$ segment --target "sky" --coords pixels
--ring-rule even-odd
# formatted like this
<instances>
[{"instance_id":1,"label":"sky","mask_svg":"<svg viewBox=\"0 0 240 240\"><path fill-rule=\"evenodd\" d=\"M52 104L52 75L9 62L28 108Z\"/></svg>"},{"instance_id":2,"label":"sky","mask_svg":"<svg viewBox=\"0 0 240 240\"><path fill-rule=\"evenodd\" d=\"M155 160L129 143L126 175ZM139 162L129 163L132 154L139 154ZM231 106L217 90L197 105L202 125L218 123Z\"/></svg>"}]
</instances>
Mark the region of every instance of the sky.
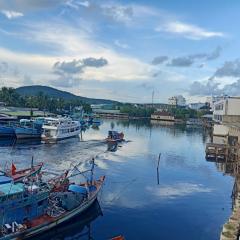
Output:
<instances>
[{"instance_id":1,"label":"sky","mask_svg":"<svg viewBox=\"0 0 240 240\"><path fill-rule=\"evenodd\" d=\"M165 0L111 1L105 0L0 0L0 86L16 87L28 85L44 85L53 87L86 97L111 99L126 102L151 102L154 90L154 102L167 102L168 97L181 94L190 102L203 101L208 96L226 94L235 96L240 95L240 30L239 26L240 18L240 2L236 0L227 1L223 0Z\"/></svg>"}]
</instances>

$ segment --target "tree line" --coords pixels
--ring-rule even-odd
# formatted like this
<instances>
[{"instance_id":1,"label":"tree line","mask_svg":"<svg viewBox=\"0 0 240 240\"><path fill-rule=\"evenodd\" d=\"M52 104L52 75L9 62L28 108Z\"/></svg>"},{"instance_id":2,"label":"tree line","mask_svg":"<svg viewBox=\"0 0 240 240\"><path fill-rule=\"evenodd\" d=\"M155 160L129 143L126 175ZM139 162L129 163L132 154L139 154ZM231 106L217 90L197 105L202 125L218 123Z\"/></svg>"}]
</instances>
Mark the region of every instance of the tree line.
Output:
<instances>
[{"instance_id":1,"label":"tree line","mask_svg":"<svg viewBox=\"0 0 240 240\"><path fill-rule=\"evenodd\" d=\"M61 98L52 97L42 92L38 92L38 94L33 96L20 95L14 88L2 87L0 90L0 101L5 103L8 106L19 107L38 108L39 110L46 111L50 111L48 112L59 114L73 111L76 107L83 106L84 111L88 113L90 113L92 110L90 105L84 102L79 99L72 99L68 100Z\"/></svg>"},{"instance_id":2,"label":"tree line","mask_svg":"<svg viewBox=\"0 0 240 240\"><path fill-rule=\"evenodd\" d=\"M157 109L153 108L144 108L136 107L135 105L128 103L124 103L126 104L119 104L118 108L119 108L121 113L125 113L129 115L131 117L146 117L146 118L151 116L151 114Z\"/></svg>"}]
</instances>

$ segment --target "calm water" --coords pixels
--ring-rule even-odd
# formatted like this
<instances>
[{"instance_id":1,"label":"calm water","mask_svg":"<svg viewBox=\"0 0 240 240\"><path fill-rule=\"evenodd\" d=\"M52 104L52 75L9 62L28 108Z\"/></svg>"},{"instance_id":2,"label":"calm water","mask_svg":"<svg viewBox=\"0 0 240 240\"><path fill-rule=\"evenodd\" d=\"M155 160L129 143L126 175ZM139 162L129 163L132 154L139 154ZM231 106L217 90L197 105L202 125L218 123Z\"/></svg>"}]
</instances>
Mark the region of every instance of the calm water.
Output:
<instances>
[{"instance_id":1,"label":"calm water","mask_svg":"<svg viewBox=\"0 0 240 240\"><path fill-rule=\"evenodd\" d=\"M174 240L178 239L191 240L218 240L221 227L231 212L231 195L233 184L233 177L225 176L217 170L216 165L205 160L205 144L208 139L208 134L202 130L179 127L144 124L137 124L110 120L104 122L99 129L90 129L83 133L83 140L73 139L51 145L41 144L18 144L14 147L4 146L0 147L0 153L3 167L6 161L14 160L17 166L25 166L30 165L32 154L36 162L44 161L46 170L53 172L60 172L81 161L84 168L91 157L97 155L96 160L97 166L96 175L106 175L106 183L98 199L93 208L67 225L42 236L42 239L107 239L120 234L124 235L127 239L151 239ZM119 146L116 152L109 152L102 140L106 137L107 132L110 128L124 132L126 141ZM157 176L157 159L160 152L161 156L159 170L159 183Z\"/></svg>"}]
</instances>

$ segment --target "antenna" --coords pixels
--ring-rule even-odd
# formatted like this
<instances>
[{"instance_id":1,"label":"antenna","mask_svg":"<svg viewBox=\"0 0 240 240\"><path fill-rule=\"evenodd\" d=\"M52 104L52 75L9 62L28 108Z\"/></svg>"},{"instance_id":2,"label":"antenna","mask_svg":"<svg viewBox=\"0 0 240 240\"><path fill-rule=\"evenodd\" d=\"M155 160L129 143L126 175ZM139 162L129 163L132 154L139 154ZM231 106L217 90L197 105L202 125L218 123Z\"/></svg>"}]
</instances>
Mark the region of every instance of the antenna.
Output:
<instances>
[{"instance_id":1,"label":"antenna","mask_svg":"<svg viewBox=\"0 0 240 240\"><path fill-rule=\"evenodd\" d=\"M154 89L152 92L152 107L153 109L154 97Z\"/></svg>"}]
</instances>

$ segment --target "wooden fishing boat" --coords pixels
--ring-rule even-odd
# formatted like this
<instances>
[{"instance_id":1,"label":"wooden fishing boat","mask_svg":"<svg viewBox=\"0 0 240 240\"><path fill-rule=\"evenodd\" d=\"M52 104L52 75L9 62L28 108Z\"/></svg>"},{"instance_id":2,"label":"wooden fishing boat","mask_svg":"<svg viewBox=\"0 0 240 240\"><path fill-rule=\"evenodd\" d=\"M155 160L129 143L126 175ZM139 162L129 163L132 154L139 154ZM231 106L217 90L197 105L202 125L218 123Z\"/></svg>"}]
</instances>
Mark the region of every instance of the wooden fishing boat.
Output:
<instances>
[{"instance_id":1,"label":"wooden fishing boat","mask_svg":"<svg viewBox=\"0 0 240 240\"><path fill-rule=\"evenodd\" d=\"M103 215L103 214L99 203L97 199L91 206L91 207L82 214L79 215L73 218L66 224L62 224L55 228L45 232L42 234L35 237L31 238L31 240L37 240L56 239L81 239L85 239L84 236L88 239L95 239L93 235L95 234L92 230L92 225L95 220L99 217Z\"/></svg>"},{"instance_id":2,"label":"wooden fishing boat","mask_svg":"<svg viewBox=\"0 0 240 240\"><path fill-rule=\"evenodd\" d=\"M27 178L34 176L35 176L40 173L41 169L42 169L43 163L40 163L36 165L33 165L32 167L19 170L17 170L15 165L12 162L11 170L6 171L5 175L12 178L14 182L20 182Z\"/></svg>"},{"instance_id":3,"label":"wooden fishing boat","mask_svg":"<svg viewBox=\"0 0 240 240\"><path fill-rule=\"evenodd\" d=\"M15 224L15 231L9 230L11 232L3 231L4 232L0 240L12 240L27 239L35 236L44 232L60 225L70 220L74 217L82 213L90 207L94 202L97 198L98 193L103 185L105 177L103 176L98 180L92 181L92 183L87 182L83 184L79 185L71 184L67 192L58 192L50 194L48 200L48 205L46 213L39 216L23 223L19 224ZM76 204L71 203L70 208L68 205L71 200L73 195L78 195L82 198L80 202L76 201L74 203ZM81 192L85 188L90 191L85 193ZM14 223L8 223L9 227ZM16 227L20 225L21 228ZM74 205L74 206L71 210L71 208ZM69 194L74 193L71 195Z\"/></svg>"},{"instance_id":4,"label":"wooden fishing boat","mask_svg":"<svg viewBox=\"0 0 240 240\"><path fill-rule=\"evenodd\" d=\"M0 222L0 240L10 240L29 239L63 224L71 220L78 215L84 212L95 202L104 182L106 176L102 176L97 180L93 180L94 159L92 163L91 173L91 178L85 182L80 184L76 184L71 181L67 181L67 186L61 189L54 189L46 182L37 180L32 180L22 183L9 183L7 178L1 180L6 183L0 184L0 199L1 203ZM69 174L69 170L65 174L60 177L60 180L77 176L77 174ZM87 171L77 173L84 175ZM58 182L55 178L54 183ZM73 168L78 170L76 166Z\"/></svg>"},{"instance_id":5,"label":"wooden fishing boat","mask_svg":"<svg viewBox=\"0 0 240 240\"><path fill-rule=\"evenodd\" d=\"M107 141L105 142L111 143L115 143L124 141L124 134L122 132L120 133L116 131L110 131L108 132L108 136L105 140Z\"/></svg>"}]
</instances>

